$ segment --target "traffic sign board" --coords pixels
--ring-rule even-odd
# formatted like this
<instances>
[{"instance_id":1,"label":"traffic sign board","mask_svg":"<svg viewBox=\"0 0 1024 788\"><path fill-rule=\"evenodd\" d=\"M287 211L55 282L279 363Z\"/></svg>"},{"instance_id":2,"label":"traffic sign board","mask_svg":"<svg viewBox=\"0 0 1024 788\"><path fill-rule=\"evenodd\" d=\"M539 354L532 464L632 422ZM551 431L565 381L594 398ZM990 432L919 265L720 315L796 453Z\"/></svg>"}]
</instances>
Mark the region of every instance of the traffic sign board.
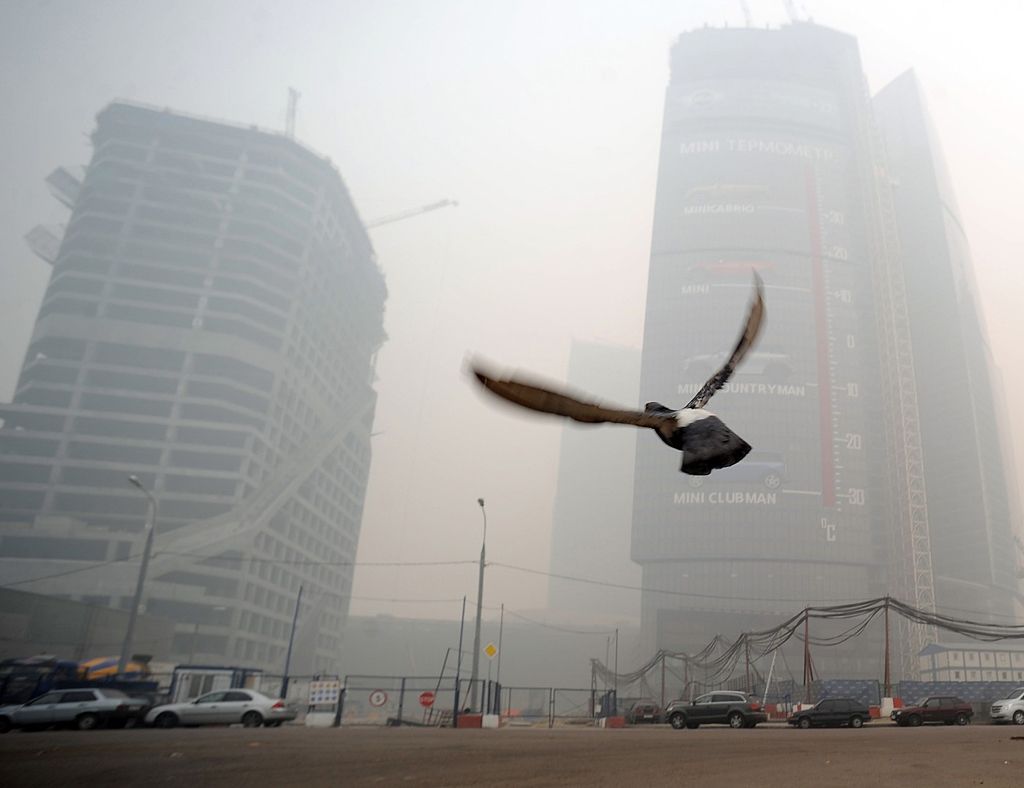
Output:
<instances>
[{"instance_id":1,"label":"traffic sign board","mask_svg":"<svg viewBox=\"0 0 1024 788\"><path fill-rule=\"evenodd\" d=\"M428 708L432 706L435 700L435 693L432 691L424 691L419 696L419 702L423 707Z\"/></svg>"},{"instance_id":2,"label":"traffic sign board","mask_svg":"<svg viewBox=\"0 0 1024 788\"><path fill-rule=\"evenodd\" d=\"M494 642L489 642L485 648L484 651L487 656L492 659L495 657L498 652L497 647L492 643Z\"/></svg>"},{"instance_id":3,"label":"traffic sign board","mask_svg":"<svg viewBox=\"0 0 1024 788\"><path fill-rule=\"evenodd\" d=\"M382 690L373 690L369 696L369 703L375 707L380 707L386 704L388 698L387 693Z\"/></svg>"}]
</instances>

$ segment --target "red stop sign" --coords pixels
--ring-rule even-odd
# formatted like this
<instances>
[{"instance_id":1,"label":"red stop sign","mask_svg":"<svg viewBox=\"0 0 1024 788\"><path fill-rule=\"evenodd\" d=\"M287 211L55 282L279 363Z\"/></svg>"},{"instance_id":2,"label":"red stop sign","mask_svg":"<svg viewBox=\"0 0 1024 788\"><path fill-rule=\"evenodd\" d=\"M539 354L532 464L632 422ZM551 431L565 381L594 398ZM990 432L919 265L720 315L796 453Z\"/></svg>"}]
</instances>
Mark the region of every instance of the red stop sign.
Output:
<instances>
[{"instance_id":1,"label":"red stop sign","mask_svg":"<svg viewBox=\"0 0 1024 788\"><path fill-rule=\"evenodd\" d=\"M424 691L419 696L419 702L423 707L428 708L432 706L435 700L435 693L432 691Z\"/></svg>"}]
</instances>

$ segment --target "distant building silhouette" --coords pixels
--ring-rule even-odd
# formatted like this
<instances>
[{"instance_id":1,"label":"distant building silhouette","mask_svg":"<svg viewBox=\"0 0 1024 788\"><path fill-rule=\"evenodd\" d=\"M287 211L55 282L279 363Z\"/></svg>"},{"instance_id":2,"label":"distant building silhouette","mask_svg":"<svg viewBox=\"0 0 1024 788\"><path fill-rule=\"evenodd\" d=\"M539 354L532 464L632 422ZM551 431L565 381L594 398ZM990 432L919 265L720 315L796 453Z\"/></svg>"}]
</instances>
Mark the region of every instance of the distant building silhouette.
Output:
<instances>
[{"instance_id":1,"label":"distant building silhouette","mask_svg":"<svg viewBox=\"0 0 1024 788\"><path fill-rule=\"evenodd\" d=\"M596 428L567 422L562 431L557 485L554 506L550 570L554 576L549 580L549 607L560 612L578 614L584 621L592 618L607 621L617 616L639 620L640 592L565 579L556 575L638 587L641 581L640 567L629 559L632 517L632 486L637 430L611 425ZM640 354L637 349L574 340L569 354L568 387L617 405L631 407L637 406Z\"/></svg>"},{"instance_id":2,"label":"distant building silhouette","mask_svg":"<svg viewBox=\"0 0 1024 788\"><path fill-rule=\"evenodd\" d=\"M286 136L124 103L113 103L99 113L93 137L94 153L79 189L64 176L51 183L74 209L59 249L13 400L0 408L0 575L27 590L116 607L130 604L142 548L146 499L126 478L134 473L159 502L158 527L144 600L146 611L178 622L172 657L282 668L299 585L305 586L300 620L317 631L307 669L335 668L345 619L369 465L375 353L384 339L382 319L386 291L372 248L341 177L331 163Z\"/></svg>"},{"instance_id":3,"label":"distant building silhouette","mask_svg":"<svg viewBox=\"0 0 1024 788\"><path fill-rule=\"evenodd\" d=\"M881 90L874 100L875 112L885 144L907 288L929 508L929 523L936 604L948 614L1003 623L1014 614L1014 600L1018 593L1017 563L1012 516L1016 492L1006 468L1009 457L1007 426L994 389L997 384L978 299L968 244L938 138L932 126L919 82L909 71Z\"/></svg>"}]
</instances>

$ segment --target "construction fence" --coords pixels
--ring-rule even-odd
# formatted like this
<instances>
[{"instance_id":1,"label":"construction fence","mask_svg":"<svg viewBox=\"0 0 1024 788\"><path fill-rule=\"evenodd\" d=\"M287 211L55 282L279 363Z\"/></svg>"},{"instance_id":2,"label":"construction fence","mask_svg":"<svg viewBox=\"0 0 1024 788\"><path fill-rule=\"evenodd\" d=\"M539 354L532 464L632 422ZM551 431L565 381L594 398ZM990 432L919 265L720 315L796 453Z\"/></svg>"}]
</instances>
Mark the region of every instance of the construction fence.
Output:
<instances>
[{"instance_id":1,"label":"construction fence","mask_svg":"<svg viewBox=\"0 0 1024 788\"><path fill-rule=\"evenodd\" d=\"M600 697L594 689L542 687L508 687L489 680L469 681L450 678L349 675L344 678L345 691L341 716L341 725L451 725L457 712L465 713L471 710L501 717L503 724L529 727L553 727L557 725L590 724L601 707Z\"/></svg>"}]
</instances>

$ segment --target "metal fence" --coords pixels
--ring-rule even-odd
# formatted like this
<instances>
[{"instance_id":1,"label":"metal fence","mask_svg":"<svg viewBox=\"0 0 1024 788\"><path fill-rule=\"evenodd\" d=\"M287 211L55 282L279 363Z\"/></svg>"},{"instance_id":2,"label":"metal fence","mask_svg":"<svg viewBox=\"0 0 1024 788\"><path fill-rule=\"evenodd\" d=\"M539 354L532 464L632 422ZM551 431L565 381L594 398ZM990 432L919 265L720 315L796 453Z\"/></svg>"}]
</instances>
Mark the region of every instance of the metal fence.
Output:
<instances>
[{"instance_id":1,"label":"metal fence","mask_svg":"<svg viewBox=\"0 0 1024 788\"><path fill-rule=\"evenodd\" d=\"M457 707L466 708L470 694L470 682L466 680L456 683L453 678L347 675L344 681L345 688L340 719L341 725L451 725ZM484 682L477 681L477 693L485 693Z\"/></svg>"},{"instance_id":2,"label":"metal fence","mask_svg":"<svg viewBox=\"0 0 1024 788\"><path fill-rule=\"evenodd\" d=\"M345 677L345 690L341 718L341 725L452 725L459 714L472 710L499 716L506 725L552 727L556 725L591 724L595 716L595 708L600 710L595 690L546 687L504 687L492 681L482 680L476 682L476 704L472 704L473 686L469 680L456 681L452 678L349 675Z\"/></svg>"}]
</instances>

